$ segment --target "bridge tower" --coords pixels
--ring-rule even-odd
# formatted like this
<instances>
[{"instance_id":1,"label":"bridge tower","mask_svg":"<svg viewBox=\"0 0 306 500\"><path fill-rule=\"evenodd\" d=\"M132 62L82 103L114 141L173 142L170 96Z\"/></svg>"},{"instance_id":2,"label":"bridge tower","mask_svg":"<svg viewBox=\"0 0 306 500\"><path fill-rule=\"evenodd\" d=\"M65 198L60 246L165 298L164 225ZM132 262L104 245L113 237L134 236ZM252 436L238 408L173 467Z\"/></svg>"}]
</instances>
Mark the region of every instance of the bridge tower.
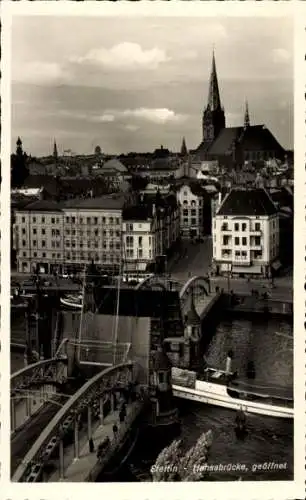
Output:
<instances>
[{"instance_id":1,"label":"bridge tower","mask_svg":"<svg viewBox=\"0 0 306 500\"><path fill-rule=\"evenodd\" d=\"M163 348L159 346L153 355L152 364L153 373L151 380L151 388L153 397L151 399L153 410L154 420L152 424L158 426L161 421L164 425L168 419L169 424L174 423L174 419L177 414L177 410L174 406L172 391L171 376L171 371L172 365L168 357Z\"/></svg>"},{"instance_id":2,"label":"bridge tower","mask_svg":"<svg viewBox=\"0 0 306 500\"><path fill-rule=\"evenodd\" d=\"M196 310L194 303L194 296L192 291L191 296L191 300L190 309L185 317L185 329L184 334L185 338L184 353L184 362L186 366L190 367L190 365L198 364L199 356L200 352L201 330L201 319Z\"/></svg>"}]
</instances>

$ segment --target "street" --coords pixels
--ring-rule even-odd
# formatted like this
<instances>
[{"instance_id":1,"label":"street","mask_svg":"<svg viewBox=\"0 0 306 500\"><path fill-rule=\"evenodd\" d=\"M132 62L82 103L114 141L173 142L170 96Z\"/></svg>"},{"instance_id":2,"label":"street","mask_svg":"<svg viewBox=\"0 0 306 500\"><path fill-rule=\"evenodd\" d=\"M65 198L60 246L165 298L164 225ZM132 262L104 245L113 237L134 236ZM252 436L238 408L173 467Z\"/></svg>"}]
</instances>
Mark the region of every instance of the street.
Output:
<instances>
[{"instance_id":1,"label":"street","mask_svg":"<svg viewBox=\"0 0 306 500\"><path fill-rule=\"evenodd\" d=\"M174 259L169 265L168 270L172 277L177 279L180 281L187 281L190 276L201 275L206 275L211 264L212 254L212 241L211 237L205 237L204 242L198 243L193 243L190 241L183 241L181 254L180 258L176 263Z\"/></svg>"}]
</instances>

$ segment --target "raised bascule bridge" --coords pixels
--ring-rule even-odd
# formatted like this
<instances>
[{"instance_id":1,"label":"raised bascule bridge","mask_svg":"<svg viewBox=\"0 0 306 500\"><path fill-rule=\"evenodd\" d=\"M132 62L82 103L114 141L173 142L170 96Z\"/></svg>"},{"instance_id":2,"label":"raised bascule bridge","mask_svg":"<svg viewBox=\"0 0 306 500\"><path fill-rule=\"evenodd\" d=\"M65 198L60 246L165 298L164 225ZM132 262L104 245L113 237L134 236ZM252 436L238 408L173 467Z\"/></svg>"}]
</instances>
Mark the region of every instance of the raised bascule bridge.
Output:
<instances>
[{"instance_id":1,"label":"raised bascule bridge","mask_svg":"<svg viewBox=\"0 0 306 500\"><path fill-rule=\"evenodd\" d=\"M186 342L186 321L190 315L190 310L194 310L201 320L218 300L221 292L211 291L208 277L195 276L183 283L176 280L152 277L144 281L133 289L121 289L118 300L118 289L101 289L96 297L87 300L78 320L84 323L77 334L63 337L52 358L39 361L23 368L11 376L11 478L15 482L93 481L114 462L126 440L133 439L132 432L152 396L152 352L156 352L163 342ZM125 407L124 422L119 421L123 400ZM97 451L100 443L108 443L98 455ZM118 427L114 433L114 423Z\"/></svg>"}]
</instances>

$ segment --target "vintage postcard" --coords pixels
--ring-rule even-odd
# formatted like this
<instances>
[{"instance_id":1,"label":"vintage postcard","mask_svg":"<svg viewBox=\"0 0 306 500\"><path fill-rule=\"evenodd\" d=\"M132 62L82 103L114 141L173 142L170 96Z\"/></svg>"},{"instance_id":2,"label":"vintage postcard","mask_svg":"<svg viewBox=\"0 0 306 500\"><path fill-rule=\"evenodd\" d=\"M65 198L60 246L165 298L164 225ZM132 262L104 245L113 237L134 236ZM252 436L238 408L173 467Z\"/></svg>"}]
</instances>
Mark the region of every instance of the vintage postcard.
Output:
<instances>
[{"instance_id":1,"label":"vintage postcard","mask_svg":"<svg viewBox=\"0 0 306 500\"><path fill-rule=\"evenodd\" d=\"M292 2L251 4L214 2L166 3L162 2L70 4L58 2L6 3L1 6L2 50L1 331L1 480L5 498L82 498L86 495L117 495L123 498L300 499L304 497L305 415L304 267L305 53L306 8ZM99 488L87 483L104 483Z\"/></svg>"}]
</instances>

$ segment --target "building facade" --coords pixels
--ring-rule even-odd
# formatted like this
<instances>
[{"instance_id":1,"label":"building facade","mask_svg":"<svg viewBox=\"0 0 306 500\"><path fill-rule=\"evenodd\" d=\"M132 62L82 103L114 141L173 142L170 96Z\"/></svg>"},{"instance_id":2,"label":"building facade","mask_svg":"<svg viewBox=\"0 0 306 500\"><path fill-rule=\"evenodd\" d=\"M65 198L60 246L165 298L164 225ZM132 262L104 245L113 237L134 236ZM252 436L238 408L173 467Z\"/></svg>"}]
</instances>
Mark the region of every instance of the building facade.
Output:
<instances>
[{"instance_id":1,"label":"building facade","mask_svg":"<svg viewBox=\"0 0 306 500\"><path fill-rule=\"evenodd\" d=\"M182 238L188 239L191 238L200 238L210 232L211 220L210 200L207 192L196 183L186 182L177 190L177 197L180 208L180 229Z\"/></svg>"},{"instance_id":2,"label":"building facade","mask_svg":"<svg viewBox=\"0 0 306 500\"><path fill-rule=\"evenodd\" d=\"M258 275L265 277L271 277L274 262L278 261L279 253L279 215L275 206L267 192L263 189L249 189L237 188L230 191L219 207L213 219L213 268L216 273L242 277Z\"/></svg>"},{"instance_id":3,"label":"building facade","mask_svg":"<svg viewBox=\"0 0 306 500\"><path fill-rule=\"evenodd\" d=\"M30 204L21 210L16 211L16 218L13 231L13 244L16 251L17 268L18 272L31 273L38 268L46 273L79 272L87 264L93 261L102 268L115 270L119 268L122 252L122 210L129 201L124 195L110 195L97 198L57 203L48 201L38 201Z\"/></svg>"}]
</instances>

